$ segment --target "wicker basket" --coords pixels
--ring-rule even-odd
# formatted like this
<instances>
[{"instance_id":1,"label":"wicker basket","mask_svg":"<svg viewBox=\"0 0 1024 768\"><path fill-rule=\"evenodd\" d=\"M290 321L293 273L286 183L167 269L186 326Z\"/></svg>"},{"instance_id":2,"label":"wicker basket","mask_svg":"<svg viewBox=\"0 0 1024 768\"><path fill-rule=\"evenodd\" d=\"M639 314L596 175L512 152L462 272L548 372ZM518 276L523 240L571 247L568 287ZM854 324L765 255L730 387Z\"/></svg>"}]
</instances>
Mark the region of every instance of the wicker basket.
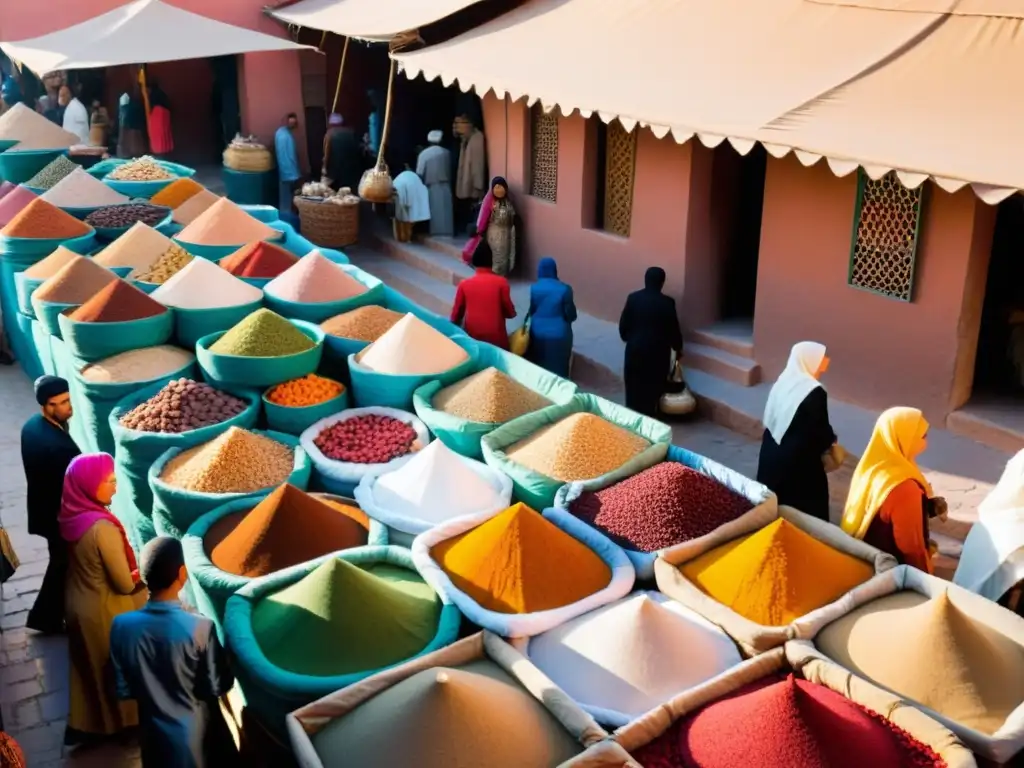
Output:
<instances>
[{"instance_id":1,"label":"wicker basket","mask_svg":"<svg viewBox=\"0 0 1024 768\"><path fill-rule=\"evenodd\" d=\"M256 146L249 147L247 146L231 145L223 152L223 166L233 170L247 172L265 172L274 168L274 161L271 152L264 147Z\"/></svg>"},{"instance_id":2,"label":"wicker basket","mask_svg":"<svg viewBox=\"0 0 1024 768\"><path fill-rule=\"evenodd\" d=\"M393 183L386 165L381 164L365 171L359 183L358 192L360 198L376 204L385 204L391 202L393 190Z\"/></svg>"},{"instance_id":3,"label":"wicker basket","mask_svg":"<svg viewBox=\"0 0 1024 768\"><path fill-rule=\"evenodd\" d=\"M359 214L360 206L356 204L346 204L342 205L326 202L319 202L296 195L294 202L299 212L301 234L315 245L326 247L343 247L356 243L359 238Z\"/></svg>"}]
</instances>

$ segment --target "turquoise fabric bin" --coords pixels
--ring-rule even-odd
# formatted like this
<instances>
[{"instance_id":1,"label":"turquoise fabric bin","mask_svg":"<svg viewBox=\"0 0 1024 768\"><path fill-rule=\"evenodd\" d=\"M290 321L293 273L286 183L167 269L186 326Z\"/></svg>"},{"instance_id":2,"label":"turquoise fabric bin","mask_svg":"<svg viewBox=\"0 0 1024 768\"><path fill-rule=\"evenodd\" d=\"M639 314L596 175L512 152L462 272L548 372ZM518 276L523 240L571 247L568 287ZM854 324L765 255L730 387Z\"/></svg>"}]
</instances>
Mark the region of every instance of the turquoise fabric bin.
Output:
<instances>
[{"instance_id":1,"label":"turquoise fabric bin","mask_svg":"<svg viewBox=\"0 0 1024 768\"><path fill-rule=\"evenodd\" d=\"M223 166L222 173L226 197L236 203L242 205L260 205L275 201L274 194L277 182L277 172L273 169L268 171L256 172L239 171Z\"/></svg>"},{"instance_id":2,"label":"turquoise fabric bin","mask_svg":"<svg viewBox=\"0 0 1024 768\"><path fill-rule=\"evenodd\" d=\"M309 427L324 418L349 408L349 395L347 387L336 397L314 405L297 407L280 405L272 402L266 397L272 387L268 389L263 395L262 400L268 426L274 430L291 435L299 436Z\"/></svg>"},{"instance_id":3,"label":"turquoise fabric bin","mask_svg":"<svg viewBox=\"0 0 1024 768\"><path fill-rule=\"evenodd\" d=\"M57 318L62 337L70 353L83 361L92 362L124 352L165 343L171 338L173 327L173 310L167 309L163 313L140 319L117 322L81 322L73 320L65 313L58 314Z\"/></svg>"},{"instance_id":4,"label":"turquoise fabric bin","mask_svg":"<svg viewBox=\"0 0 1024 768\"><path fill-rule=\"evenodd\" d=\"M262 300L257 300L246 304L228 307L201 309L188 309L174 308L174 337L182 347L193 349L201 338L226 331L262 306Z\"/></svg>"},{"instance_id":5,"label":"turquoise fabric bin","mask_svg":"<svg viewBox=\"0 0 1024 768\"><path fill-rule=\"evenodd\" d=\"M47 165L59 156L68 154L68 149L23 150L9 149L0 153L0 179L17 184L21 184L29 180Z\"/></svg>"},{"instance_id":6,"label":"turquoise fabric bin","mask_svg":"<svg viewBox=\"0 0 1024 768\"><path fill-rule=\"evenodd\" d=\"M34 315L49 335L58 338L62 338L62 330L59 323L59 317L66 311L76 308L80 305L49 302L41 300L34 296L31 301L34 309Z\"/></svg>"},{"instance_id":7,"label":"turquoise fabric bin","mask_svg":"<svg viewBox=\"0 0 1024 768\"><path fill-rule=\"evenodd\" d=\"M45 278L30 278L26 277L24 271L14 273L14 278L15 288L17 295L17 301L18 311L27 316L31 317L35 317L35 310L31 301L31 295L45 280Z\"/></svg>"},{"instance_id":8,"label":"turquoise fabric bin","mask_svg":"<svg viewBox=\"0 0 1024 768\"><path fill-rule=\"evenodd\" d=\"M222 355L210 352L210 348L225 332L214 333L197 340L196 351L203 377L216 386L220 383L233 386L264 388L315 372L320 363L323 350L324 333L318 326L293 320L293 324L316 344L312 349L286 356L269 358Z\"/></svg>"},{"instance_id":9,"label":"turquoise fabric bin","mask_svg":"<svg viewBox=\"0 0 1024 768\"><path fill-rule=\"evenodd\" d=\"M49 255L60 246L64 247L82 255L87 255L96 245L95 229L88 233L74 238L32 238L0 236L0 253L34 258L32 262L38 261Z\"/></svg>"}]
</instances>

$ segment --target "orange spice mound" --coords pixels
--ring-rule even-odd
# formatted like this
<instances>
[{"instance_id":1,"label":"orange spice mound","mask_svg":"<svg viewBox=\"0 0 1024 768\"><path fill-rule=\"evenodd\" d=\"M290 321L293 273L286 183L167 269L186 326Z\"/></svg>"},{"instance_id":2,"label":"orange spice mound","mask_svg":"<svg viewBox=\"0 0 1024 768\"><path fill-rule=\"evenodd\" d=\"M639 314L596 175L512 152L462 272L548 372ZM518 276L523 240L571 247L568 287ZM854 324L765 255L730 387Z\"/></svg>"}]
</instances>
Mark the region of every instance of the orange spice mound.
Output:
<instances>
[{"instance_id":1,"label":"orange spice mound","mask_svg":"<svg viewBox=\"0 0 1024 768\"><path fill-rule=\"evenodd\" d=\"M206 188L202 185L190 178L180 178L165 187L151 198L151 203L155 205L164 206L174 209Z\"/></svg>"},{"instance_id":2,"label":"orange spice mound","mask_svg":"<svg viewBox=\"0 0 1024 768\"><path fill-rule=\"evenodd\" d=\"M279 384L270 389L266 394L266 398L269 402L286 407L301 407L314 405L333 399L344 392L344 386L330 379L312 374L308 375Z\"/></svg>"},{"instance_id":3,"label":"orange spice mound","mask_svg":"<svg viewBox=\"0 0 1024 768\"><path fill-rule=\"evenodd\" d=\"M3 236L25 238L46 238L63 239L79 237L91 232L92 228L64 211L38 197L31 202L16 215L0 232Z\"/></svg>"},{"instance_id":4,"label":"orange spice mound","mask_svg":"<svg viewBox=\"0 0 1024 768\"><path fill-rule=\"evenodd\" d=\"M219 266L235 276L255 278L275 278L298 261L298 256L279 246L263 241L256 241L247 244L219 262Z\"/></svg>"}]
</instances>

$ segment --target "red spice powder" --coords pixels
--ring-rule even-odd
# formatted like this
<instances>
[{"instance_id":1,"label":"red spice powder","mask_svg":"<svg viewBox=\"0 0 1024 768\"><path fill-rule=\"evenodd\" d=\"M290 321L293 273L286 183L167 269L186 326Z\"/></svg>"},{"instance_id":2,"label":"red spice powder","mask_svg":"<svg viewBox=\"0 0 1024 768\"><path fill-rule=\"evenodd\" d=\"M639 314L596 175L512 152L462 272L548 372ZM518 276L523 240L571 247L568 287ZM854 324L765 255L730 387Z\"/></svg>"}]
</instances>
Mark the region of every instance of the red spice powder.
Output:
<instances>
[{"instance_id":1,"label":"red spice powder","mask_svg":"<svg viewBox=\"0 0 1024 768\"><path fill-rule=\"evenodd\" d=\"M36 198L18 212L0 232L3 236L25 238L73 238L88 234L92 230L89 226L41 198Z\"/></svg>"},{"instance_id":2,"label":"red spice powder","mask_svg":"<svg viewBox=\"0 0 1024 768\"><path fill-rule=\"evenodd\" d=\"M282 247L263 241L257 241L246 245L223 259L220 263L221 267L235 276L257 278L271 278L276 277L298 261L298 257Z\"/></svg>"},{"instance_id":3,"label":"red spice powder","mask_svg":"<svg viewBox=\"0 0 1024 768\"><path fill-rule=\"evenodd\" d=\"M946 768L946 763L935 752L880 716L856 704L828 688L790 676L773 675L742 688L730 696L716 701L677 722L659 738L631 754L644 768L736 768L741 765L762 768L858 768L866 766L885 766L889 768Z\"/></svg>"},{"instance_id":4,"label":"red spice powder","mask_svg":"<svg viewBox=\"0 0 1024 768\"><path fill-rule=\"evenodd\" d=\"M158 303L145 293L122 279L118 279L111 282L71 314L70 318L79 322L118 322L142 319L158 315L167 311L166 307Z\"/></svg>"}]
</instances>

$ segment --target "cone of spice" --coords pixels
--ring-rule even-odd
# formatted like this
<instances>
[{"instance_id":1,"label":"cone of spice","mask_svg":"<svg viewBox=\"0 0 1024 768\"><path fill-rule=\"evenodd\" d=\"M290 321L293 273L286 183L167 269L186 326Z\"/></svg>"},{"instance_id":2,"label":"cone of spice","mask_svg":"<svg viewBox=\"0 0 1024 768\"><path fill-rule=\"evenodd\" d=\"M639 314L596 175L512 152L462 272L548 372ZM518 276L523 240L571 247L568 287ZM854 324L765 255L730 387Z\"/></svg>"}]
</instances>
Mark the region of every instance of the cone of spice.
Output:
<instances>
[{"instance_id":1,"label":"cone of spice","mask_svg":"<svg viewBox=\"0 0 1024 768\"><path fill-rule=\"evenodd\" d=\"M235 276L254 278L274 278L287 270L298 261L298 257L282 247L262 241L255 241L247 244L219 262L219 266Z\"/></svg>"},{"instance_id":2,"label":"cone of spice","mask_svg":"<svg viewBox=\"0 0 1024 768\"><path fill-rule=\"evenodd\" d=\"M159 479L170 486L206 494L246 494L277 487L286 481L293 470L295 461L295 449L268 436L255 433L233 425L224 433L208 442L178 453L165 465Z\"/></svg>"},{"instance_id":3,"label":"cone of spice","mask_svg":"<svg viewBox=\"0 0 1024 768\"><path fill-rule=\"evenodd\" d=\"M133 271L129 276L134 279L134 275L147 271L172 245L173 241L157 230L142 222L138 222L94 257L96 262L109 268L129 268Z\"/></svg>"},{"instance_id":4,"label":"cone of spice","mask_svg":"<svg viewBox=\"0 0 1024 768\"><path fill-rule=\"evenodd\" d=\"M88 225L42 199L36 198L30 202L19 212L0 230L0 234L7 237L28 238L67 239L84 236L94 231Z\"/></svg>"},{"instance_id":5,"label":"cone of spice","mask_svg":"<svg viewBox=\"0 0 1024 768\"><path fill-rule=\"evenodd\" d=\"M19 186L9 181L4 181L0 182L0 201Z\"/></svg>"},{"instance_id":6,"label":"cone of spice","mask_svg":"<svg viewBox=\"0 0 1024 768\"><path fill-rule=\"evenodd\" d=\"M0 201L0 227L4 227L22 211L30 203L38 197L35 193L23 186L19 185L12 191L4 196Z\"/></svg>"},{"instance_id":7,"label":"cone of spice","mask_svg":"<svg viewBox=\"0 0 1024 768\"><path fill-rule=\"evenodd\" d=\"M281 357L300 353L314 348L317 344L292 323L268 309L261 309L252 313L226 332L210 346L210 352L223 355L250 357Z\"/></svg>"},{"instance_id":8,"label":"cone of spice","mask_svg":"<svg viewBox=\"0 0 1024 768\"><path fill-rule=\"evenodd\" d=\"M183 267L152 293L152 298L167 306L183 309L205 309L240 306L258 301L263 297L261 290L226 272L211 261L201 258L193 258Z\"/></svg>"},{"instance_id":9,"label":"cone of spice","mask_svg":"<svg viewBox=\"0 0 1024 768\"><path fill-rule=\"evenodd\" d=\"M374 342L389 330L403 318L403 314L375 305L367 305L332 317L321 323L320 327L326 333L333 336L360 341Z\"/></svg>"},{"instance_id":10,"label":"cone of spice","mask_svg":"<svg viewBox=\"0 0 1024 768\"><path fill-rule=\"evenodd\" d=\"M158 315L167 311L166 307L155 301L148 295L124 280L117 279L109 283L70 315L70 319L77 322L96 323L119 322L138 320Z\"/></svg>"},{"instance_id":11,"label":"cone of spice","mask_svg":"<svg viewBox=\"0 0 1024 768\"><path fill-rule=\"evenodd\" d=\"M550 406L552 402L494 367L488 367L454 384L439 390L432 399L432 406L440 411L469 421L481 423L501 424L525 414Z\"/></svg>"},{"instance_id":12,"label":"cone of spice","mask_svg":"<svg viewBox=\"0 0 1024 768\"><path fill-rule=\"evenodd\" d=\"M29 181L25 182L25 186L44 190L49 190L76 170L81 170L81 167L63 155L59 155L32 177Z\"/></svg>"},{"instance_id":13,"label":"cone of spice","mask_svg":"<svg viewBox=\"0 0 1024 768\"><path fill-rule=\"evenodd\" d=\"M204 186L190 178L181 178L174 181L155 194L151 199L152 204L176 209L197 194L205 190Z\"/></svg>"},{"instance_id":14,"label":"cone of spice","mask_svg":"<svg viewBox=\"0 0 1024 768\"><path fill-rule=\"evenodd\" d=\"M53 276L69 263L82 256L60 245L48 256L25 270L24 275L27 278L43 280Z\"/></svg>"},{"instance_id":15,"label":"cone of spice","mask_svg":"<svg viewBox=\"0 0 1024 768\"><path fill-rule=\"evenodd\" d=\"M221 198L184 228L176 237L180 242L214 246L236 246L253 241L265 240L278 237L281 233L253 217L227 198Z\"/></svg>"},{"instance_id":16,"label":"cone of spice","mask_svg":"<svg viewBox=\"0 0 1024 768\"><path fill-rule=\"evenodd\" d=\"M77 165L75 169L42 195L42 199L56 206L68 208L86 208L127 203L129 198L116 191Z\"/></svg>"},{"instance_id":17,"label":"cone of spice","mask_svg":"<svg viewBox=\"0 0 1024 768\"><path fill-rule=\"evenodd\" d=\"M451 369L469 359L466 350L414 315L409 313L357 356L357 361L366 368L379 373L398 375L429 375L442 373Z\"/></svg>"},{"instance_id":18,"label":"cone of spice","mask_svg":"<svg viewBox=\"0 0 1024 768\"><path fill-rule=\"evenodd\" d=\"M190 224L221 199L218 195L204 188L189 197L173 210L172 219L175 223L185 226Z\"/></svg>"},{"instance_id":19,"label":"cone of spice","mask_svg":"<svg viewBox=\"0 0 1024 768\"><path fill-rule=\"evenodd\" d=\"M64 149L79 143L79 138L75 134L65 130L20 101L0 116L0 140L18 140L17 151L36 150Z\"/></svg>"},{"instance_id":20,"label":"cone of spice","mask_svg":"<svg viewBox=\"0 0 1024 768\"><path fill-rule=\"evenodd\" d=\"M34 299L52 303L78 305L83 303L109 284L117 280L117 275L94 261L95 260L77 255L71 259L51 277L41 284L32 295Z\"/></svg>"},{"instance_id":21,"label":"cone of spice","mask_svg":"<svg viewBox=\"0 0 1024 768\"><path fill-rule=\"evenodd\" d=\"M351 276L340 266L326 258L319 251L315 250L296 262L264 287L265 292L277 298L288 301L306 303L321 303L341 301L366 293L367 287Z\"/></svg>"}]
</instances>

